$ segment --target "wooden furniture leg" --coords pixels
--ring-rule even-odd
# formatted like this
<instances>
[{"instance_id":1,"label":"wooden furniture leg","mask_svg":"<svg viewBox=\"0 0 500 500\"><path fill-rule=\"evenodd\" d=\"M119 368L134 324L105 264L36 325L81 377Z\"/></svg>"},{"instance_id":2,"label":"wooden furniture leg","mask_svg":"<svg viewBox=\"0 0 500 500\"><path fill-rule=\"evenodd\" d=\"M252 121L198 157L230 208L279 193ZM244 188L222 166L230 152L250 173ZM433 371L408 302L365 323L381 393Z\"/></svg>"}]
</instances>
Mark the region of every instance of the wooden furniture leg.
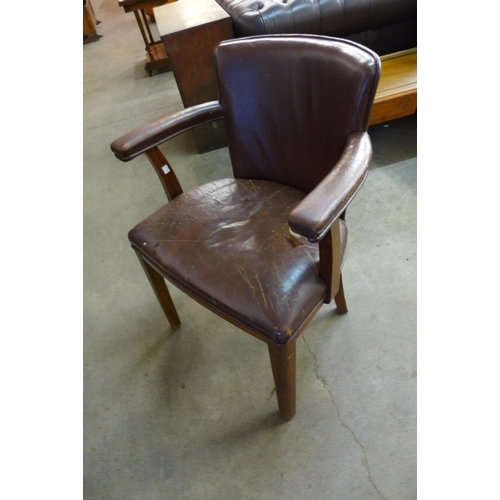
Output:
<instances>
[{"instance_id":1,"label":"wooden furniture leg","mask_svg":"<svg viewBox=\"0 0 500 500\"><path fill-rule=\"evenodd\" d=\"M329 231L319 243L320 261L319 274L324 280L328 287L326 297L324 302L328 304L335 298L340 288L341 250L340 229L339 220L336 220Z\"/></svg>"},{"instance_id":2,"label":"wooden furniture leg","mask_svg":"<svg viewBox=\"0 0 500 500\"><path fill-rule=\"evenodd\" d=\"M96 16L92 6L89 0L85 0L83 7L83 44L91 43L96 41L100 39L102 35L97 34L96 25L101 23L96 18Z\"/></svg>"},{"instance_id":3,"label":"wooden furniture leg","mask_svg":"<svg viewBox=\"0 0 500 500\"><path fill-rule=\"evenodd\" d=\"M339 288L337 293L334 298L337 308L337 312L340 314L345 314L349 311L348 310L344 293L342 277L342 274L340 274L339 281Z\"/></svg>"},{"instance_id":4,"label":"wooden furniture leg","mask_svg":"<svg viewBox=\"0 0 500 500\"><path fill-rule=\"evenodd\" d=\"M160 274L144 260L140 254L136 251L138 257L159 302L173 330L177 330L181 324L178 314L172 300L164 279L162 275Z\"/></svg>"},{"instance_id":5,"label":"wooden furniture leg","mask_svg":"<svg viewBox=\"0 0 500 500\"><path fill-rule=\"evenodd\" d=\"M296 339L286 344L280 345L268 342L268 346L273 374L277 397L280 415L286 420L291 420L294 416L296 412Z\"/></svg>"}]
</instances>

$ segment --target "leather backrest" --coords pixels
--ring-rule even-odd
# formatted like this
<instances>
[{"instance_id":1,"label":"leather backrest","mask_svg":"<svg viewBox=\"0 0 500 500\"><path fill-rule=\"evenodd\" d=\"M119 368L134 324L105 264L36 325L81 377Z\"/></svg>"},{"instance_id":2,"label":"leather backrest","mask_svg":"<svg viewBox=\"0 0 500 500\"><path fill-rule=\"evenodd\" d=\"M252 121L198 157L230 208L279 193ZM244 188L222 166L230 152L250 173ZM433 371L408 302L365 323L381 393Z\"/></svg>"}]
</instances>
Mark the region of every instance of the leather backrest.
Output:
<instances>
[{"instance_id":1,"label":"leather backrest","mask_svg":"<svg viewBox=\"0 0 500 500\"><path fill-rule=\"evenodd\" d=\"M380 60L376 54L360 45L344 40L312 35L281 36L277 35L233 40L221 43L216 49L215 58L220 100L224 113L229 149L235 177L270 180L291 186L308 193L318 184L333 167L342 153L349 132L366 130L380 71Z\"/></svg>"}]
</instances>

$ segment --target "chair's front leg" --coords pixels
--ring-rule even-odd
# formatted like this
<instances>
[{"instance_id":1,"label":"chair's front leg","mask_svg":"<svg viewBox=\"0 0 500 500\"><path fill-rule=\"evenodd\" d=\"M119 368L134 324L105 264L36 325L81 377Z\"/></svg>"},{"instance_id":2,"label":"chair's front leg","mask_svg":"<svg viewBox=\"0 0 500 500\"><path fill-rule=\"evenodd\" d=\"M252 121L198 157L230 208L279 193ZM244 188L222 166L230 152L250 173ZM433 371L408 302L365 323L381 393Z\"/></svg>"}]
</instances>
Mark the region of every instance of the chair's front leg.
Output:
<instances>
[{"instance_id":1,"label":"chair's front leg","mask_svg":"<svg viewBox=\"0 0 500 500\"><path fill-rule=\"evenodd\" d=\"M295 416L296 410L296 339L283 345L279 345L269 342L268 346L277 396L280 415L286 420L290 420Z\"/></svg>"},{"instance_id":2,"label":"chair's front leg","mask_svg":"<svg viewBox=\"0 0 500 500\"><path fill-rule=\"evenodd\" d=\"M140 253L136 251L136 253L147 277L164 312L173 330L177 330L180 326L181 322L166 285L165 280L161 274L160 274L144 260Z\"/></svg>"}]
</instances>

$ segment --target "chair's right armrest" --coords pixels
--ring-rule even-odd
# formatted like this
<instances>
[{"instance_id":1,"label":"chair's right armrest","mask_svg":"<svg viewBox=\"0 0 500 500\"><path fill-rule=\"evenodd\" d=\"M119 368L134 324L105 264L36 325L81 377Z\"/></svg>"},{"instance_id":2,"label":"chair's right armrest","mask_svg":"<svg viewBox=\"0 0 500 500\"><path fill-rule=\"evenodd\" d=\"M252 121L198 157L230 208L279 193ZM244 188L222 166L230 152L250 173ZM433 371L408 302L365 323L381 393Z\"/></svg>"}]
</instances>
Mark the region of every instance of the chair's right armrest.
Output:
<instances>
[{"instance_id":1,"label":"chair's right armrest","mask_svg":"<svg viewBox=\"0 0 500 500\"><path fill-rule=\"evenodd\" d=\"M187 108L177 113L166 116L132 131L117 139L111 144L111 148L117 158L122 161L130 161L139 155L184 132L192 129L200 125L213 121L223 119L223 111L218 101L212 101Z\"/></svg>"},{"instance_id":2,"label":"chair's right armrest","mask_svg":"<svg viewBox=\"0 0 500 500\"><path fill-rule=\"evenodd\" d=\"M366 179L369 164L372 154L371 142L367 132L353 132L348 136L346 145L343 154L337 163L327 176L291 211L289 218L289 225L293 231L306 237L312 242L318 242L324 237L335 221L346 209Z\"/></svg>"}]
</instances>

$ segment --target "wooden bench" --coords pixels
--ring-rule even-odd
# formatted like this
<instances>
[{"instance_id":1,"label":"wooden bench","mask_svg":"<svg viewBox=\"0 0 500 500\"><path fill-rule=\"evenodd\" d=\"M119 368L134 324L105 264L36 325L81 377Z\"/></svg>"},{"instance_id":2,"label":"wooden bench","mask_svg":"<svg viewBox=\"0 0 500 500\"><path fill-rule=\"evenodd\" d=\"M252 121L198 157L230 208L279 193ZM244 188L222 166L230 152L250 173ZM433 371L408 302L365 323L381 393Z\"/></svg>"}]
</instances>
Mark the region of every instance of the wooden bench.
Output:
<instances>
[{"instance_id":1,"label":"wooden bench","mask_svg":"<svg viewBox=\"0 0 500 500\"><path fill-rule=\"evenodd\" d=\"M369 125L373 125L410 115L416 111L417 105L417 49L415 48L381 57L382 67L380 80L370 117Z\"/></svg>"}]
</instances>

